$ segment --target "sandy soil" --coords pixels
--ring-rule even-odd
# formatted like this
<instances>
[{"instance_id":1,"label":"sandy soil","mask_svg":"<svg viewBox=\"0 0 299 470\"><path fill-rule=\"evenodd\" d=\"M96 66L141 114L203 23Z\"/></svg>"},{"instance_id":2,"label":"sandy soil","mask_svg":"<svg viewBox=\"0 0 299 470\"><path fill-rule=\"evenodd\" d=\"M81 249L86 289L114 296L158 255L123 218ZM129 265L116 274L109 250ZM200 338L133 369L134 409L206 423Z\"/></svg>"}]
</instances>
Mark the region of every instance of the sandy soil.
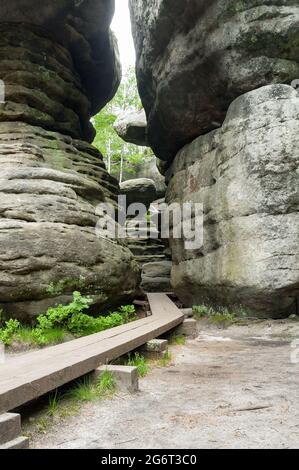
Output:
<instances>
[{"instance_id":1,"label":"sandy soil","mask_svg":"<svg viewBox=\"0 0 299 470\"><path fill-rule=\"evenodd\" d=\"M140 381L140 392L134 395L117 395L113 399L84 405L78 414L50 428L46 435L36 435L31 445L36 448L127 448L299 448L299 351L291 347L292 341L299 338L299 324L291 321L261 321L242 326L232 326L226 330L201 323L198 339L188 341L185 346L172 346L173 362L168 368L156 368L145 378ZM291 362L298 358L298 364Z\"/></svg>"}]
</instances>

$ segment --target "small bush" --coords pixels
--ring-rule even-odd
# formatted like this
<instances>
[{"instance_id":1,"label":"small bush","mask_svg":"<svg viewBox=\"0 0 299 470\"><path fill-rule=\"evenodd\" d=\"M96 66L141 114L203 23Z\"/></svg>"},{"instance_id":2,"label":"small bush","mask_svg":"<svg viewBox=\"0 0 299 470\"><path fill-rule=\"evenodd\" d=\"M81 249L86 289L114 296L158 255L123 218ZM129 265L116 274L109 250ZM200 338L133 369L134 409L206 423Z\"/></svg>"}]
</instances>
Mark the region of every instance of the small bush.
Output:
<instances>
[{"instance_id":1,"label":"small bush","mask_svg":"<svg viewBox=\"0 0 299 470\"><path fill-rule=\"evenodd\" d=\"M0 341L1 341L6 345L10 345L13 340L14 336L20 327L21 326L19 321L17 320L10 319L9 321L5 322L4 327L0 329Z\"/></svg>"}]
</instances>

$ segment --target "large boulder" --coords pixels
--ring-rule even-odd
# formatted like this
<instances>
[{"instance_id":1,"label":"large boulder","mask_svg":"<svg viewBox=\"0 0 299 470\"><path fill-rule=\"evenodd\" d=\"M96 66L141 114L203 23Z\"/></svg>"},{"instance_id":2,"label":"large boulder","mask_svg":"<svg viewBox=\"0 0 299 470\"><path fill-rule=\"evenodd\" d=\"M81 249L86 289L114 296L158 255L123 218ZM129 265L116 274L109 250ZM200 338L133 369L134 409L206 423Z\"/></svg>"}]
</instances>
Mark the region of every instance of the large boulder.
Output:
<instances>
[{"instance_id":1,"label":"large boulder","mask_svg":"<svg viewBox=\"0 0 299 470\"><path fill-rule=\"evenodd\" d=\"M93 297L96 306L105 307L131 299L140 280L139 268L131 252L123 243L99 237L97 226L99 219L98 204L111 202L115 207L119 187L117 181L107 173L101 154L89 144L94 132L90 123L90 117L105 105L115 92L120 79L120 71L114 39L109 29L114 7L113 0L57 0L38 2L34 0L10 0L0 4L0 76L5 85L5 103L0 105L0 304L6 316L13 316L27 320L59 302L69 302L75 289Z\"/></svg>"},{"instance_id":2,"label":"large boulder","mask_svg":"<svg viewBox=\"0 0 299 470\"><path fill-rule=\"evenodd\" d=\"M140 178L136 179L128 180L120 184L120 188L121 194L126 196L127 200L127 206L135 203L139 203L144 204L148 209L151 203L157 199L157 193L155 184L153 180L146 178Z\"/></svg>"},{"instance_id":3,"label":"large boulder","mask_svg":"<svg viewBox=\"0 0 299 470\"><path fill-rule=\"evenodd\" d=\"M205 303L214 303L236 307L243 306L247 311L264 316L278 317L295 313L299 291L299 113L299 96L294 88L284 85L270 85L245 94L234 101L230 107L222 128L197 138L178 153L168 174L170 181L166 198L168 203L193 201L204 205L204 245L193 251L185 250L184 239L170 241L173 256L172 283L174 290L188 306Z\"/></svg>"},{"instance_id":4,"label":"large boulder","mask_svg":"<svg viewBox=\"0 0 299 470\"><path fill-rule=\"evenodd\" d=\"M156 198L159 199L164 198L166 190L165 178L160 172L157 165L157 159L153 154L151 158L145 157L141 164L136 167L136 178L145 178L153 180L156 187L157 194Z\"/></svg>"},{"instance_id":5,"label":"large boulder","mask_svg":"<svg viewBox=\"0 0 299 470\"><path fill-rule=\"evenodd\" d=\"M148 141L156 156L163 160L171 161L179 150L198 136L221 126L230 103L241 94L265 85L279 83L289 83L299 77L298 50L299 22L299 6L297 0L250 0L246 1L224 0L207 1L203 0L130 0L131 13L137 56L137 75L140 93L148 120Z\"/></svg>"},{"instance_id":6,"label":"large boulder","mask_svg":"<svg viewBox=\"0 0 299 470\"><path fill-rule=\"evenodd\" d=\"M140 146L148 146L147 135L147 122L145 112L143 109L138 112L132 112L126 113L120 116L116 121L114 125L115 130L119 136L126 142L134 144Z\"/></svg>"}]
</instances>

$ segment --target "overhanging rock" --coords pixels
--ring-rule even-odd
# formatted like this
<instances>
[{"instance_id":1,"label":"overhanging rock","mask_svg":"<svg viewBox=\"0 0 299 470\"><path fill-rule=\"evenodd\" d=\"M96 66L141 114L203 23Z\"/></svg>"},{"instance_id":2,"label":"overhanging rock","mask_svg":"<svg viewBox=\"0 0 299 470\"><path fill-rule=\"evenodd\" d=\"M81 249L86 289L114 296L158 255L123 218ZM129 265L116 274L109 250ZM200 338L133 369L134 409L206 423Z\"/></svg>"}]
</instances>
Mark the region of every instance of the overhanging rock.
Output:
<instances>
[{"instance_id":1,"label":"overhanging rock","mask_svg":"<svg viewBox=\"0 0 299 470\"><path fill-rule=\"evenodd\" d=\"M96 228L98 220L96 209L101 202L115 203L119 188L115 179L108 175L101 154L88 143L93 139L94 131L90 123L90 117L104 106L114 94L120 81L120 70L114 38L109 28L114 9L113 0L57 0L40 2L31 0L12 0L0 4L0 77L5 83L5 103L0 105L0 305L7 316L26 318L40 313L48 307L70 299L72 291L79 290L84 294L92 294L97 306L107 306L132 297L139 281L139 270L130 251L124 245L97 237Z\"/></svg>"}]
</instances>

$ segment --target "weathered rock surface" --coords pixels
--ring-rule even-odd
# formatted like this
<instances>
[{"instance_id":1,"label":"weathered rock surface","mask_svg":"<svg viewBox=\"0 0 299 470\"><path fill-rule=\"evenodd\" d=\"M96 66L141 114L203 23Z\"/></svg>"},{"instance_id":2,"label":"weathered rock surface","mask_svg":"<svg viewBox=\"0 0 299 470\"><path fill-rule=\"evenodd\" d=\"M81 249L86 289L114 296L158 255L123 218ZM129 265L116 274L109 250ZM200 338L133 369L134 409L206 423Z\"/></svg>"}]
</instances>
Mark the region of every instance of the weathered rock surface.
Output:
<instances>
[{"instance_id":1,"label":"weathered rock surface","mask_svg":"<svg viewBox=\"0 0 299 470\"><path fill-rule=\"evenodd\" d=\"M134 144L140 146L148 146L147 135L147 122L145 112L143 109L138 112L131 112L123 115L118 118L114 125L114 127L118 135L126 142Z\"/></svg>"},{"instance_id":2,"label":"weathered rock surface","mask_svg":"<svg viewBox=\"0 0 299 470\"><path fill-rule=\"evenodd\" d=\"M130 0L133 31L137 53L137 73L140 93L148 120L148 141L156 156L161 159L170 161L183 146L199 136L221 126L230 103L240 95L259 87L274 83L289 83L299 77L298 50L299 22L299 6L297 0L252 0L248 1L222 0L207 1L203 0Z\"/></svg>"},{"instance_id":3,"label":"weathered rock surface","mask_svg":"<svg viewBox=\"0 0 299 470\"><path fill-rule=\"evenodd\" d=\"M0 105L0 304L7 316L26 318L40 313L59 302L68 302L74 289L93 296L97 306L107 306L132 297L139 282L139 268L128 248L114 241L98 238L95 230L98 219L96 208L102 202L115 202L120 189L115 179L108 175L101 154L87 142L92 140L94 132L89 118L113 96L120 79L120 71L113 39L109 29L114 7L113 0L82 0L57 0L41 2L30 0L12 0L0 4L0 77L5 83L5 103Z\"/></svg>"},{"instance_id":4,"label":"weathered rock surface","mask_svg":"<svg viewBox=\"0 0 299 470\"><path fill-rule=\"evenodd\" d=\"M190 201L204 204L204 243L202 248L192 251L184 250L184 240L170 240L174 264L172 271L172 283L175 291L188 307L205 302L215 302L219 305L242 305L248 310L263 316L279 316L294 313L299 292L299 130L299 96L293 88L285 85L274 85L264 87L239 97L230 107L222 128L198 138L178 152L169 174L170 181L166 199L168 203Z\"/></svg>"},{"instance_id":5,"label":"weathered rock surface","mask_svg":"<svg viewBox=\"0 0 299 470\"><path fill-rule=\"evenodd\" d=\"M136 179L128 180L120 184L120 189L121 193L127 197L127 206L134 203L139 203L144 204L149 209L150 204L157 199L157 193L155 184L153 180L145 178Z\"/></svg>"},{"instance_id":6,"label":"weathered rock surface","mask_svg":"<svg viewBox=\"0 0 299 470\"><path fill-rule=\"evenodd\" d=\"M170 276L171 272L172 262L166 259L160 261L152 262L144 264L142 270L142 281L141 286L144 292L170 292L171 290Z\"/></svg>"},{"instance_id":7,"label":"weathered rock surface","mask_svg":"<svg viewBox=\"0 0 299 470\"><path fill-rule=\"evenodd\" d=\"M74 289L93 296L96 303L100 306L109 305L130 298L134 293L139 279L138 266L129 250L113 241L97 238L95 229L98 219L96 212L97 205L104 201L115 204L118 187L116 181L108 175L101 157L97 150L82 141L78 141L66 136L22 123L0 123L0 275L0 305L7 315L22 317L38 314L57 302L65 302L69 300Z\"/></svg>"},{"instance_id":8,"label":"weathered rock surface","mask_svg":"<svg viewBox=\"0 0 299 470\"><path fill-rule=\"evenodd\" d=\"M69 134L76 138L84 138L91 142L94 136L94 131L88 119L101 109L114 95L120 82L121 74L116 41L110 30L110 25L114 11L114 0L57 0L38 2L34 0L11 0L0 4L0 75L6 86L6 107L0 111L0 120L21 121Z\"/></svg>"},{"instance_id":9,"label":"weathered rock surface","mask_svg":"<svg viewBox=\"0 0 299 470\"><path fill-rule=\"evenodd\" d=\"M157 165L157 159L153 154L152 158L146 157L142 162L136 169L136 178L145 178L153 180L156 187L157 195L158 199L164 198L166 190L165 178L160 172Z\"/></svg>"}]
</instances>

